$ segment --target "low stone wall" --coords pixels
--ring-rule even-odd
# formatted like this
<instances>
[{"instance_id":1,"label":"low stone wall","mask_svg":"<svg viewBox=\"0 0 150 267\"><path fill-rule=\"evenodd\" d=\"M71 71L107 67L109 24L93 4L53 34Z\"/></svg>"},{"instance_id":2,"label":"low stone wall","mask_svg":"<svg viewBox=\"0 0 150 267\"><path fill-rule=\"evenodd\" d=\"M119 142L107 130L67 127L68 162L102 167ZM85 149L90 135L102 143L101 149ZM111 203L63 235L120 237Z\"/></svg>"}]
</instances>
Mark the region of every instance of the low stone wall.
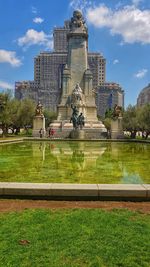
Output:
<instances>
[{"instance_id":1,"label":"low stone wall","mask_svg":"<svg viewBox=\"0 0 150 267\"><path fill-rule=\"evenodd\" d=\"M0 183L0 196L6 198L26 198L49 199L59 199L66 200L71 199L80 200L84 199L91 200L119 200L150 201L150 184L135 184L137 185L131 184L74 184L52 183L7 183L3 182L5 183Z\"/></svg>"}]
</instances>

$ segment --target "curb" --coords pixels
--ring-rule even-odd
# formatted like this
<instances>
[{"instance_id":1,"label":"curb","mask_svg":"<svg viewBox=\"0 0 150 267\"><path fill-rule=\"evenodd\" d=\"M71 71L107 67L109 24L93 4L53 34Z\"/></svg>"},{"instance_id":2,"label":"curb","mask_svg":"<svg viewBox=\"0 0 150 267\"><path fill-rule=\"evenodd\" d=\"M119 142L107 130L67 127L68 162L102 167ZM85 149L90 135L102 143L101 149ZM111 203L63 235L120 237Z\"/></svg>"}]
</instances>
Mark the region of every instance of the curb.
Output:
<instances>
[{"instance_id":1,"label":"curb","mask_svg":"<svg viewBox=\"0 0 150 267\"><path fill-rule=\"evenodd\" d=\"M75 200L80 200L84 199L91 200L113 200L148 201L150 200L150 184L91 184L74 184L52 183L8 183L2 182L0 185L0 197L5 198L25 198L48 199L55 200L53 199L70 200L68 199Z\"/></svg>"}]
</instances>

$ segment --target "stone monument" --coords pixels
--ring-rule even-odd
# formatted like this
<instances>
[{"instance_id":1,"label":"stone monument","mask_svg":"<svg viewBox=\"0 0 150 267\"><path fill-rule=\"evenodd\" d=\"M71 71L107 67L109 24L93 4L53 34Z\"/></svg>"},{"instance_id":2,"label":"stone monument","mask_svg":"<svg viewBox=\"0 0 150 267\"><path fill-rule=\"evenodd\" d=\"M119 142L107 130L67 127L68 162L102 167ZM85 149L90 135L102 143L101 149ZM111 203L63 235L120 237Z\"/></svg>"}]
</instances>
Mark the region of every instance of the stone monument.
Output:
<instances>
[{"instance_id":1,"label":"stone monument","mask_svg":"<svg viewBox=\"0 0 150 267\"><path fill-rule=\"evenodd\" d=\"M35 111L35 115L33 121L33 130L32 135L35 137L44 137L46 133L45 128L45 118L43 114L43 107L41 103L39 102L41 101L39 101L36 107Z\"/></svg>"},{"instance_id":2,"label":"stone monument","mask_svg":"<svg viewBox=\"0 0 150 267\"><path fill-rule=\"evenodd\" d=\"M122 139L124 138L124 134L122 124L122 107L121 107L116 104L112 113L111 126L111 139Z\"/></svg>"},{"instance_id":3,"label":"stone monument","mask_svg":"<svg viewBox=\"0 0 150 267\"><path fill-rule=\"evenodd\" d=\"M67 36L68 40L68 61L63 71L62 76L62 94L60 103L58 106L58 115L57 120L51 125L56 131L58 135L59 130L61 135L61 130L66 138L72 129L72 124L70 123L70 119L72 111L72 105L78 109L78 112L84 114L85 120L84 129L87 138L100 138L101 134L106 132L105 126L98 120L97 115L97 108L95 102L95 95L93 91L93 85L92 87L93 79L92 74L89 68L88 63L87 55L88 49L88 30L86 26L81 12L76 10L74 12L69 24L70 30Z\"/></svg>"}]
</instances>

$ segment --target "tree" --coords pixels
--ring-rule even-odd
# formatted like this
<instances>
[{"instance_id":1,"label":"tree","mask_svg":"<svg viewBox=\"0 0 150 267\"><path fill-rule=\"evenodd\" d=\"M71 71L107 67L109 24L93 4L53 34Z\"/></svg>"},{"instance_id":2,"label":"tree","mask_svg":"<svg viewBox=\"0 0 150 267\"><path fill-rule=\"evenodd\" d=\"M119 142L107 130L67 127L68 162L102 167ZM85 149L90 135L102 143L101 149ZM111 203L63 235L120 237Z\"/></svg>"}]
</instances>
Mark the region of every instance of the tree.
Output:
<instances>
[{"instance_id":1,"label":"tree","mask_svg":"<svg viewBox=\"0 0 150 267\"><path fill-rule=\"evenodd\" d=\"M104 118L103 122L107 130L107 133L109 139L111 135L111 127L112 113L113 112L111 108L110 108L106 110L105 115L105 120Z\"/></svg>"},{"instance_id":2,"label":"tree","mask_svg":"<svg viewBox=\"0 0 150 267\"><path fill-rule=\"evenodd\" d=\"M55 112L50 111L46 109L45 109L43 113L44 113L45 120L46 128L51 124L49 123L53 123L51 122L57 118L57 113Z\"/></svg>"},{"instance_id":3,"label":"tree","mask_svg":"<svg viewBox=\"0 0 150 267\"><path fill-rule=\"evenodd\" d=\"M139 110L136 106L129 105L123 115L123 129L130 132L131 134L131 138L135 138L136 136L136 134L139 129L139 124L140 126L138 118Z\"/></svg>"},{"instance_id":4,"label":"tree","mask_svg":"<svg viewBox=\"0 0 150 267\"><path fill-rule=\"evenodd\" d=\"M147 139L149 134L150 134L150 104L146 104L148 105L145 105L141 107L140 108L138 116L139 126L140 124L140 129L142 132L142 137L146 139Z\"/></svg>"},{"instance_id":5,"label":"tree","mask_svg":"<svg viewBox=\"0 0 150 267\"><path fill-rule=\"evenodd\" d=\"M8 130L9 125L12 123L11 110L11 98L10 94L6 93L0 93L0 123L3 133L3 135L7 135L6 134Z\"/></svg>"},{"instance_id":6,"label":"tree","mask_svg":"<svg viewBox=\"0 0 150 267\"><path fill-rule=\"evenodd\" d=\"M35 111L35 104L32 100L28 99L25 99L21 101L15 99L11 97L12 96L8 93L1 93L0 96L0 125L2 129L3 133L3 135L6 135L8 131L8 128L10 128L14 131L15 128L17 134L20 130L20 127L25 127L25 128L28 132L28 125L32 126L33 118Z\"/></svg>"},{"instance_id":7,"label":"tree","mask_svg":"<svg viewBox=\"0 0 150 267\"><path fill-rule=\"evenodd\" d=\"M33 118L35 114L35 103L30 99L25 99L20 102L20 106L18 111L17 126L20 127L24 127L27 133L28 133L29 126L30 127L32 127L33 123Z\"/></svg>"}]
</instances>

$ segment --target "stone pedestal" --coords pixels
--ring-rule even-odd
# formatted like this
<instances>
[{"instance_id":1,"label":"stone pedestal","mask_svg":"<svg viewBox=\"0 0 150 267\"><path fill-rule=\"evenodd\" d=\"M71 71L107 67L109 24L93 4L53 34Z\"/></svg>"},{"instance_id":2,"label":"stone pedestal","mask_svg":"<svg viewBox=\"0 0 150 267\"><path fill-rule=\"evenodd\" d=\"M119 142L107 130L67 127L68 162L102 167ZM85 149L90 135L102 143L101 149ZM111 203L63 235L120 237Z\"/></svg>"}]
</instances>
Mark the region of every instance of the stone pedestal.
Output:
<instances>
[{"instance_id":1,"label":"stone pedestal","mask_svg":"<svg viewBox=\"0 0 150 267\"><path fill-rule=\"evenodd\" d=\"M112 120L111 123L111 139L122 139L124 138L124 134L122 126L122 117L118 117L116 120Z\"/></svg>"},{"instance_id":2,"label":"stone pedestal","mask_svg":"<svg viewBox=\"0 0 150 267\"><path fill-rule=\"evenodd\" d=\"M33 120L33 129L32 136L35 137L40 137L40 133L39 133L41 129L42 138L43 136L44 138L46 134L45 125L45 117L41 115L39 116L35 116Z\"/></svg>"},{"instance_id":3,"label":"stone pedestal","mask_svg":"<svg viewBox=\"0 0 150 267\"><path fill-rule=\"evenodd\" d=\"M78 139L82 140L85 139L85 131L83 130L77 129L73 129L70 134L71 139Z\"/></svg>"}]
</instances>

